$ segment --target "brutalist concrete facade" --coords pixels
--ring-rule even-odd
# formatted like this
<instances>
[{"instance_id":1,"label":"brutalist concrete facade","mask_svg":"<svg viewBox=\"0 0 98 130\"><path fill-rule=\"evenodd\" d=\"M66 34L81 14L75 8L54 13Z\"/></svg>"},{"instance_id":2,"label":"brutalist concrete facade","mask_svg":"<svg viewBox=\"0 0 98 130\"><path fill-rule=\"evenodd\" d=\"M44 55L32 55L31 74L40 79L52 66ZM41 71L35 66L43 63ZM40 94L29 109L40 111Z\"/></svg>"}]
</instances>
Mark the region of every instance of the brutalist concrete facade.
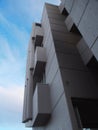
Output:
<instances>
[{"instance_id":1,"label":"brutalist concrete facade","mask_svg":"<svg viewBox=\"0 0 98 130\"><path fill-rule=\"evenodd\" d=\"M57 6L46 3L44 7L41 23L34 23L33 28L30 39L28 50L26 74L25 90L24 97L23 118L23 122L27 127L31 127L34 130L81 130L86 129L97 130L98 126L98 60L98 45L97 41L98 37L98 16L97 12L98 6L98 0L62 0L60 6Z\"/></svg>"}]
</instances>

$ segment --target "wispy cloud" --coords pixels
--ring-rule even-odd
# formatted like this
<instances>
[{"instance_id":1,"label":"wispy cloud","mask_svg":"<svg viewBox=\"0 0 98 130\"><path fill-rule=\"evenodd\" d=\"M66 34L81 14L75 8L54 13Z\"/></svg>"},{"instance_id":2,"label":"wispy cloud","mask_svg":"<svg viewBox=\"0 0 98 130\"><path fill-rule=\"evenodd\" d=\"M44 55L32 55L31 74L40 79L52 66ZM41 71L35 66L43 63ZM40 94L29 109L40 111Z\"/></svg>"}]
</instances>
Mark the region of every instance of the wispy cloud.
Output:
<instances>
[{"instance_id":1,"label":"wispy cloud","mask_svg":"<svg viewBox=\"0 0 98 130\"><path fill-rule=\"evenodd\" d=\"M15 86L11 86L7 88L3 87L5 86L0 86L0 96L2 96L2 98L0 98L0 107L1 105L0 109L4 110L5 109L9 112L10 111L17 112L15 113L21 112L23 101L23 90L24 92L23 86L19 86L13 85Z\"/></svg>"},{"instance_id":2,"label":"wispy cloud","mask_svg":"<svg viewBox=\"0 0 98 130\"><path fill-rule=\"evenodd\" d=\"M24 87L25 69L26 62L27 48L28 42L29 40L30 32L32 28L32 22L36 21L39 22L41 18L42 14L42 9L44 5L44 2L55 3L55 4L60 2L60 0L9 0L3 1L5 0L0 0L0 117L1 115L0 122L0 129L5 130L25 130L25 129L21 123L22 114L23 96Z\"/></svg>"},{"instance_id":3,"label":"wispy cloud","mask_svg":"<svg viewBox=\"0 0 98 130\"><path fill-rule=\"evenodd\" d=\"M29 35L27 31L26 33L26 30L20 28L14 24L9 21L0 13L0 18L1 22L0 29L1 27L0 34L0 84L5 86L6 85L7 86L14 83L14 82L19 84L19 83L23 82L25 70L26 58L27 45L29 40ZM6 82L7 82L9 83L6 84Z\"/></svg>"},{"instance_id":4,"label":"wispy cloud","mask_svg":"<svg viewBox=\"0 0 98 130\"><path fill-rule=\"evenodd\" d=\"M19 0L15 1L11 0L5 0L7 1L7 5L5 9L4 7L6 6L3 7L3 14L11 21L15 23L17 23L17 25L23 27L25 26L26 29L30 31L32 26L32 22L36 21L40 21L42 14L42 10L45 2L57 4L61 3L60 2L60 0ZM2 2L2 5L4 5L4 2ZM1 9L2 11L2 8Z\"/></svg>"},{"instance_id":5,"label":"wispy cloud","mask_svg":"<svg viewBox=\"0 0 98 130\"><path fill-rule=\"evenodd\" d=\"M0 114L2 118L0 118L0 125L8 123L13 124L11 123L16 123L14 124L21 122L21 120L22 112L21 114L23 103L23 87L19 86L13 86L6 88L3 87L5 86L0 86L0 96L3 98L0 98Z\"/></svg>"},{"instance_id":6,"label":"wispy cloud","mask_svg":"<svg viewBox=\"0 0 98 130\"><path fill-rule=\"evenodd\" d=\"M0 29L0 35L4 37L9 40L8 43L9 41L12 46L14 45L16 47L18 44L19 46L17 47L21 47L22 45L23 49L27 44L29 38L29 34L25 29L25 27L21 27L20 25L20 27L13 23L9 20L1 13L0 14L0 24L1 22L0 27L1 31Z\"/></svg>"},{"instance_id":7,"label":"wispy cloud","mask_svg":"<svg viewBox=\"0 0 98 130\"><path fill-rule=\"evenodd\" d=\"M11 86L7 88L4 88L4 86L0 86L0 96L3 98L0 98L0 117L1 115L0 122L0 129L5 130L18 130L16 129L20 130L23 129L21 130L26 130L26 129L21 123L22 116L23 100L23 92L24 94L23 86L19 86L13 85L15 86Z\"/></svg>"}]
</instances>

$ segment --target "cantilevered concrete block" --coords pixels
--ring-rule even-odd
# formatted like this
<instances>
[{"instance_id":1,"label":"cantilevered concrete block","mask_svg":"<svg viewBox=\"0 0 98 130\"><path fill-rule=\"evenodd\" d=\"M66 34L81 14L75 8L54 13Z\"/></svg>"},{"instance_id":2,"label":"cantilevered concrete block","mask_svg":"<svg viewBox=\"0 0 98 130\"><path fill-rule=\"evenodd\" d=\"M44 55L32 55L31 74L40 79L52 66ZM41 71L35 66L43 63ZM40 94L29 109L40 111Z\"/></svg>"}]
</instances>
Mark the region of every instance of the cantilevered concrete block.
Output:
<instances>
[{"instance_id":1,"label":"cantilevered concrete block","mask_svg":"<svg viewBox=\"0 0 98 130\"><path fill-rule=\"evenodd\" d=\"M46 125L51 115L51 108L50 95L49 86L46 84L37 84L34 94L33 99L33 121L32 126L35 127L42 126Z\"/></svg>"},{"instance_id":2,"label":"cantilevered concrete block","mask_svg":"<svg viewBox=\"0 0 98 130\"><path fill-rule=\"evenodd\" d=\"M33 26L33 30L34 30L32 35L32 39L35 45L35 48L37 46L41 46L42 45L43 37L43 31L41 26L42 25L38 23L34 23Z\"/></svg>"},{"instance_id":3,"label":"cantilevered concrete block","mask_svg":"<svg viewBox=\"0 0 98 130\"><path fill-rule=\"evenodd\" d=\"M34 76L42 76L43 73L45 68L46 60L46 51L44 47L36 47L35 55L34 66L34 74L33 72Z\"/></svg>"}]
</instances>

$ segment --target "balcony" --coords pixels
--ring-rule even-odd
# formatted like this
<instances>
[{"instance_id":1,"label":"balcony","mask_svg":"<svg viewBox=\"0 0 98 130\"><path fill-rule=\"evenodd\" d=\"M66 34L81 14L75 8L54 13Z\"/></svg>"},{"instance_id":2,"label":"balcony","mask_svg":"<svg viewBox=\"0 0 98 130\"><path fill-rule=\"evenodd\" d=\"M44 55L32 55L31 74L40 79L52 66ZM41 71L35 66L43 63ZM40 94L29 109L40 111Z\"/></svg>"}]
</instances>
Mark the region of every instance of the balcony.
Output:
<instances>
[{"instance_id":1,"label":"balcony","mask_svg":"<svg viewBox=\"0 0 98 130\"><path fill-rule=\"evenodd\" d=\"M35 55L34 66L34 71L33 76L36 77L36 76L41 77L43 74L45 69L46 61L46 51L44 47L36 47Z\"/></svg>"},{"instance_id":2,"label":"balcony","mask_svg":"<svg viewBox=\"0 0 98 130\"><path fill-rule=\"evenodd\" d=\"M51 106L50 97L50 93L48 84L42 84L38 83L35 90L33 98L33 120L32 124L33 122L32 126L34 127L38 127L46 125L49 119L50 119L51 113Z\"/></svg>"},{"instance_id":3,"label":"balcony","mask_svg":"<svg viewBox=\"0 0 98 130\"><path fill-rule=\"evenodd\" d=\"M38 23L34 23L33 27L33 31L32 40L34 41L35 47L38 46L42 46L43 36L43 31L41 26L42 25Z\"/></svg>"}]
</instances>

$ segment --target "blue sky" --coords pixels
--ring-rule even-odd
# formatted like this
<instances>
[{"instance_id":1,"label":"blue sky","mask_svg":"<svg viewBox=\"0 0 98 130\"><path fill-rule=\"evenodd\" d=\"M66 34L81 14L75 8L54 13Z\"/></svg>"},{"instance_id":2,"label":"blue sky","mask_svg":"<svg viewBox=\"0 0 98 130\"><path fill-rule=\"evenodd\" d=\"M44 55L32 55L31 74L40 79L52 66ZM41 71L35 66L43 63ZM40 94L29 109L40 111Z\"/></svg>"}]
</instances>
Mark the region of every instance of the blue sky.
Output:
<instances>
[{"instance_id":1,"label":"blue sky","mask_svg":"<svg viewBox=\"0 0 98 130\"><path fill-rule=\"evenodd\" d=\"M30 33L32 28L32 24L35 20L35 22L39 22L41 18L42 14L42 10L43 8L44 2L47 2L55 4L59 4L60 0L0 0L0 130L24 130L28 129L23 126L25 125L21 123L22 117L23 96L23 95L25 79L25 68L26 62L27 48L29 40Z\"/></svg>"}]
</instances>

